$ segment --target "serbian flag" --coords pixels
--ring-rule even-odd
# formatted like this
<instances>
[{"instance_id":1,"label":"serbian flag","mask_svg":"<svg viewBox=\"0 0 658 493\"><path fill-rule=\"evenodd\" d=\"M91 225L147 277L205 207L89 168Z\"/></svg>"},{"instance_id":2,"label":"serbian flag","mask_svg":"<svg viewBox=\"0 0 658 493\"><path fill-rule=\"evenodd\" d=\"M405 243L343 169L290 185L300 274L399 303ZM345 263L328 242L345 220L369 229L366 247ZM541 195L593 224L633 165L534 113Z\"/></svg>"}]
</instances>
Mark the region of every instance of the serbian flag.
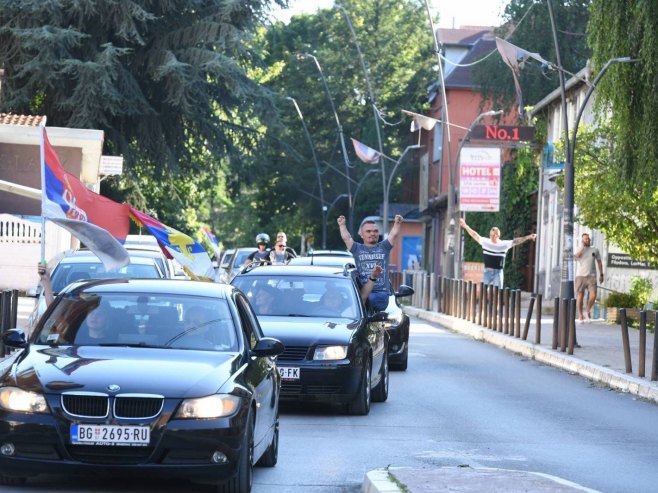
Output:
<instances>
[{"instance_id":1,"label":"serbian flag","mask_svg":"<svg viewBox=\"0 0 658 493\"><path fill-rule=\"evenodd\" d=\"M353 138L351 138L356 153L359 158L365 163L369 164L373 164L378 162L382 154L374 149L371 148L357 140Z\"/></svg>"},{"instance_id":2,"label":"serbian flag","mask_svg":"<svg viewBox=\"0 0 658 493\"><path fill-rule=\"evenodd\" d=\"M213 281L215 276L214 268L206 250L196 241L189 236L163 224L150 216L132 207L129 207L130 215L139 226L144 227L157 239L158 243L168 257L176 260L180 263L184 270L191 278L199 280Z\"/></svg>"},{"instance_id":3,"label":"serbian flag","mask_svg":"<svg viewBox=\"0 0 658 493\"><path fill-rule=\"evenodd\" d=\"M219 255L221 248L218 240L214 233L207 227L203 226L201 229L207 239L211 245L216 256L219 257Z\"/></svg>"},{"instance_id":4,"label":"serbian flag","mask_svg":"<svg viewBox=\"0 0 658 493\"><path fill-rule=\"evenodd\" d=\"M129 231L129 219L127 205L117 203L90 190L78 179L63 168L55 151L48 139L46 128L43 126L41 147L42 193L42 216L67 230L98 256L107 270L123 267L129 263L129 254L122 245Z\"/></svg>"}]
</instances>

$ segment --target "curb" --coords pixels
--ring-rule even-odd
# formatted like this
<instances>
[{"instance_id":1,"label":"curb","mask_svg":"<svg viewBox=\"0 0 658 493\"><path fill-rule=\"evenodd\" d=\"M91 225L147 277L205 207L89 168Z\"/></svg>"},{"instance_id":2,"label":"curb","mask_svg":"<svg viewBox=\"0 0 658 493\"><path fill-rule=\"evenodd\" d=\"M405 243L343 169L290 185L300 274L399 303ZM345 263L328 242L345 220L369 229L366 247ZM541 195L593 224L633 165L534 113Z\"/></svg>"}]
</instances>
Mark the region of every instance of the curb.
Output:
<instances>
[{"instance_id":1,"label":"curb","mask_svg":"<svg viewBox=\"0 0 658 493\"><path fill-rule=\"evenodd\" d=\"M576 357L522 340L508 336L454 317L435 312L431 312L412 307L403 308L407 314L436 323L452 331L467 335L476 340L487 342L534 360L581 376L619 391L630 393L658 404L658 388L649 384L643 379L601 366L594 363L584 361Z\"/></svg>"}]
</instances>

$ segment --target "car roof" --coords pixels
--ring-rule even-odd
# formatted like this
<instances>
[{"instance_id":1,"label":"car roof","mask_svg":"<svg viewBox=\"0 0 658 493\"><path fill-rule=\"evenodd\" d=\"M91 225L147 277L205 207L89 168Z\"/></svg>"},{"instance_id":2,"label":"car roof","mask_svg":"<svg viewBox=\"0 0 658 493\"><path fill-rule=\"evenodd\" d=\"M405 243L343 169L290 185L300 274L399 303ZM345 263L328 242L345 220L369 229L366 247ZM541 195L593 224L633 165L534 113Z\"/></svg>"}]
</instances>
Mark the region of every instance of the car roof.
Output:
<instances>
[{"instance_id":1,"label":"car roof","mask_svg":"<svg viewBox=\"0 0 658 493\"><path fill-rule=\"evenodd\" d=\"M170 294L219 297L217 298L226 298L237 289L230 285L203 281L168 279L138 279L113 278L97 280L74 282L61 292L65 293L75 291L79 292L100 293L118 292L135 293Z\"/></svg>"},{"instance_id":2,"label":"car roof","mask_svg":"<svg viewBox=\"0 0 658 493\"><path fill-rule=\"evenodd\" d=\"M346 265L350 265L353 269L355 266L355 262L353 258L341 255L336 256L324 255L316 256L296 257L289 260L287 265L304 265L308 266L312 265L319 266L331 266L340 267Z\"/></svg>"},{"instance_id":3,"label":"car roof","mask_svg":"<svg viewBox=\"0 0 658 493\"><path fill-rule=\"evenodd\" d=\"M63 263L102 263L100 259L91 251L78 250L69 253L62 257L58 264ZM154 264L153 257L151 256L130 255L130 263L135 264L152 265Z\"/></svg>"},{"instance_id":4,"label":"car roof","mask_svg":"<svg viewBox=\"0 0 658 493\"><path fill-rule=\"evenodd\" d=\"M266 276L285 276L310 277L349 277L351 269L346 269L341 267L321 266L282 265L262 265L252 264L241 271L236 277L257 276L265 275Z\"/></svg>"},{"instance_id":5,"label":"car roof","mask_svg":"<svg viewBox=\"0 0 658 493\"><path fill-rule=\"evenodd\" d=\"M321 250L313 250L308 252L307 256L340 256L349 257L353 258L353 254L346 250L328 250L325 249Z\"/></svg>"}]
</instances>

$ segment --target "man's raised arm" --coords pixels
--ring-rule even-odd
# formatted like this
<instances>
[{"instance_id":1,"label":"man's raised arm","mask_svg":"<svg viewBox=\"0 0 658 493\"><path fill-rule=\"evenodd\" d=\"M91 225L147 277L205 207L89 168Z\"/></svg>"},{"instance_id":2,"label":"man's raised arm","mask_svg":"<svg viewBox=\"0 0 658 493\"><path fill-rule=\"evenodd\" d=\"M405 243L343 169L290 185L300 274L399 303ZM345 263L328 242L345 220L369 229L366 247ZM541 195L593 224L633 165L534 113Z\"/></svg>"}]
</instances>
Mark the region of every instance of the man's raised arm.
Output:
<instances>
[{"instance_id":1,"label":"man's raised arm","mask_svg":"<svg viewBox=\"0 0 658 493\"><path fill-rule=\"evenodd\" d=\"M338 217L337 222L339 226L340 234L348 250L350 250L354 242L352 237L347 228L346 223L346 217L342 215Z\"/></svg>"}]
</instances>

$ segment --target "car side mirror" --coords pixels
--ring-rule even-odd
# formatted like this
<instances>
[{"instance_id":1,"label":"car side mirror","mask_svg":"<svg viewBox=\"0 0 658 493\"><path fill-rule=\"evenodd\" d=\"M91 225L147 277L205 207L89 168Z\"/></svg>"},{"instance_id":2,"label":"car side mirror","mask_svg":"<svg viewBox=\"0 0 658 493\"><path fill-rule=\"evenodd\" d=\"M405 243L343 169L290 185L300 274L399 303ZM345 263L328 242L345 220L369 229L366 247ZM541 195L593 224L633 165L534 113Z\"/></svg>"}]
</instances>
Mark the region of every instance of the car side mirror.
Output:
<instances>
[{"instance_id":1,"label":"car side mirror","mask_svg":"<svg viewBox=\"0 0 658 493\"><path fill-rule=\"evenodd\" d=\"M407 285L400 285L399 289L393 294L396 298L412 296L415 292L414 289Z\"/></svg>"},{"instance_id":2,"label":"car side mirror","mask_svg":"<svg viewBox=\"0 0 658 493\"><path fill-rule=\"evenodd\" d=\"M26 340L24 330L16 328L12 328L2 334L2 341L6 346L14 348L24 348L28 345Z\"/></svg>"},{"instance_id":3,"label":"car side mirror","mask_svg":"<svg viewBox=\"0 0 658 493\"><path fill-rule=\"evenodd\" d=\"M277 339L269 337L264 337L257 342L255 346L251 351L251 354L258 357L276 356L282 353L285 348L282 342Z\"/></svg>"}]
</instances>

